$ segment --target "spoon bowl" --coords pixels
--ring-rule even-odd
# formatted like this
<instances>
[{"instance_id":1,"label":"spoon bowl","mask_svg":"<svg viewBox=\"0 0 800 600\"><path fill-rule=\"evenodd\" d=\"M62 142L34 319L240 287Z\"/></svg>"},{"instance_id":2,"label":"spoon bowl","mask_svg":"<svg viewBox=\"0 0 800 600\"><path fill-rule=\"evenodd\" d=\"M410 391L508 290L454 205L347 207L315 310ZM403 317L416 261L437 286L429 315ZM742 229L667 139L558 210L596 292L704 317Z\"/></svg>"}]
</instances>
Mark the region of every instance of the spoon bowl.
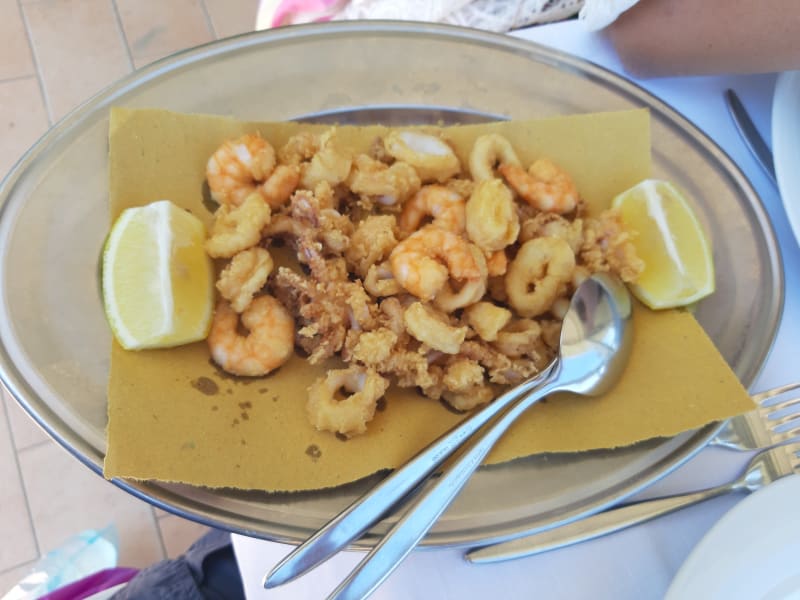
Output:
<instances>
[{"instance_id":1,"label":"spoon bowl","mask_svg":"<svg viewBox=\"0 0 800 600\"><path fill-rule=\"evenodd\" d=\"M597 274L589 279L577 289L571 300L569 309L564 317L560 338L559 360L560 376L564 381L562 390L590 396L602 395L611 389L619 378L627 363L632 345L633 328L629 324L631 317L631 300L626 288L618 280L603 274Z\"/></svg>"}]
</instances>

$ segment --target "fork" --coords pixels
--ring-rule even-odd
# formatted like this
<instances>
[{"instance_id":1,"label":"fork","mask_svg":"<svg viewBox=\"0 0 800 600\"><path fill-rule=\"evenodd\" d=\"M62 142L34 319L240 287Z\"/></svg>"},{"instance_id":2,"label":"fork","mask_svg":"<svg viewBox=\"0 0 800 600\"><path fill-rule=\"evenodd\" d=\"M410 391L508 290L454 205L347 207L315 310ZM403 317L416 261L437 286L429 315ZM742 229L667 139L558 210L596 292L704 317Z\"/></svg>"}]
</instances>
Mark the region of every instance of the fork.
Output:
<instances>
[{"instance_id":1,"label":"fork","mask_svg":"<svg viewBox=\"0 0 800 600\"><path fill-rule=\"evenodd\" d=\"M602 536L677 510L683 507L720 495L724 490L716 494L702 497L695 493L645 501L616 508L556 528L517 539L473 550L466 554L466 559L476 563L494 562L535 554ZM732 418L709 444L715 446L742 451L768 449L780 444L800 439L800 397L792 397L786 400L772 401L782 394L800 388L800 381L751 395L758 408L749 413Z\"/></svg>"},{"instance_id":2,"label":"fork","mask_svg":"<svg viewBox=\"0 0 800 600\"><path fill-rule=\"evenodd\" d=\"M755 450L788 441L800 436L800 410L786 416L781 416L784 410L800 405L800 397L773 403L770 401L787 392L800 388L800 381L774 388L752 395L757 408L748 415L742 415L730 419L708 445L743 451ZM764 427L752 428L749 418L753 418Z\"/></svg>"},{"instance_id":3,"label":"fork","mask_svg":"<svg viewBox=\"0 0 800 600\"><path fill-rule=\"evenodd\" d=\"M566 547L584 541L601 537L676 511L682 508L733 492L753 492L786 475L800 473L800 442L781 444L755 454L739 477L728 483L698 491L633 503L595 515L579 521L517 540L468 552L465 557L472 563L486 563L539 554L554 549Z\"/></svg>"}]
</instances>

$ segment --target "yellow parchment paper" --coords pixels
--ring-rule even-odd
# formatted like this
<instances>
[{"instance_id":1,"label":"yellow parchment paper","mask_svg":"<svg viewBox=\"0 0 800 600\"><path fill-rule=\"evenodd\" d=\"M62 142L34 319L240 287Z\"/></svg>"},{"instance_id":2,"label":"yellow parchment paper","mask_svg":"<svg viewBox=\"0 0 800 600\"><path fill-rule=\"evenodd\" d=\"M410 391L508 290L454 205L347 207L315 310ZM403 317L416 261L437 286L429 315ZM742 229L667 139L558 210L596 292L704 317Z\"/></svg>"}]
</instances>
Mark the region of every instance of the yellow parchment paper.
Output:
<instances>
[{"instance_id":1,"label":"yellow parchment paper","mask_svg":"<svg viewBox=\"0 0 800 600\"><path fill-rule=\"evenodd\" d=\"M346 441L326 432L316 432L305 416L306 388L325 368L310 366L298 356L269 377L249 380L227 377L211 364L205 342L167 350L128 352L112 345L105 476L180 482L203 486L286 491L317 489L343 484L400 464L464 417L412 392L391 389L366 434ZM634 320L634 350L622 379L612 393L598 399L556 396L528 411L497 446L487 461L494 463L542 452L566 452L625 446L644 439L671 435L753 409L752 401L691 314L681 311L652 312L637 305ZM295 123L247 123L215 116L173 114L164 110L112 110L110 133L110 199L112 220L125 208L168 198L210 223L212 214L204 203L204 169L208 158L222 141L256 129L277 147L303 126ZM526 164L545 154L572 173L582 195L596 213L606 207L613 196L650 175L649 114L639 110L450 128L447 133L464 161L473 139L491 129L508 137ZM337 137L355 150L365 151L382 127L355 128L342 126Z\"/></svg>"}]
</instances>

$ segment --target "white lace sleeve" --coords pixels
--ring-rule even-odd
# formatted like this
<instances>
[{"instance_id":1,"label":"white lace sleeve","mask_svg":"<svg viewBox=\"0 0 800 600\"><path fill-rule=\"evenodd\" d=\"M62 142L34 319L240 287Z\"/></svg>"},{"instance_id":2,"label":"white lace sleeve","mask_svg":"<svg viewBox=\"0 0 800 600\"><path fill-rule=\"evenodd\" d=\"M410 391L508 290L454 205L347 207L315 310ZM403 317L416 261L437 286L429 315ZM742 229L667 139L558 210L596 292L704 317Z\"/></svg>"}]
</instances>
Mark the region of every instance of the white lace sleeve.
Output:
<instances>
[{"instance_id":1,"label":"white lace sleeve","mask_svg":"<svg viewBox=\"0 0 800 600\"><path fill-rule=\"evenodd\" d=\"M589 30L599 30L611 24L620 14L628 9L638 2L638 0L585 0L584 4L579 13L579 17Z\"/></svg>"},{"instance_id":2,"label":"white lace sleeve","mask_svg":"<svg viewBox=\"0 0 800 600\"><path fill-rule=\"evenodd\" d=\"M575 16L583 3L583 0L350 0L342 11L333 18L338 19L411 19L424 21L448 23L493 31L502 32L530 25L562 20Z\"/></svg>"}]
</instances>

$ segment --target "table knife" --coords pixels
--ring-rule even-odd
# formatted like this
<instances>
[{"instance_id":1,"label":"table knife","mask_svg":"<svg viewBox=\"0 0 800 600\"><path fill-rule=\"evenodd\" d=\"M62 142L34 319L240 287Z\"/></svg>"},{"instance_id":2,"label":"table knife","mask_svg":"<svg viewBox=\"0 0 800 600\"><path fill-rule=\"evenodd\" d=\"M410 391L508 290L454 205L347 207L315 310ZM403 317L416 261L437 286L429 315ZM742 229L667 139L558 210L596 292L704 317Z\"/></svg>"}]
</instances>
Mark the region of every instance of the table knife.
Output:
<instances>
[{"instance_id":1,"label":"table knife","mask_svg":"<svg viewBox=\"0 0 800 600\"><path fill-rule=\"evenodd\" d=\"M738 96L732 89L727 89L724 93L726 104L738 131L748 148L762 168L777 187L777 181L772 153L757 129Z\"/></svg>"}]
</instances>

